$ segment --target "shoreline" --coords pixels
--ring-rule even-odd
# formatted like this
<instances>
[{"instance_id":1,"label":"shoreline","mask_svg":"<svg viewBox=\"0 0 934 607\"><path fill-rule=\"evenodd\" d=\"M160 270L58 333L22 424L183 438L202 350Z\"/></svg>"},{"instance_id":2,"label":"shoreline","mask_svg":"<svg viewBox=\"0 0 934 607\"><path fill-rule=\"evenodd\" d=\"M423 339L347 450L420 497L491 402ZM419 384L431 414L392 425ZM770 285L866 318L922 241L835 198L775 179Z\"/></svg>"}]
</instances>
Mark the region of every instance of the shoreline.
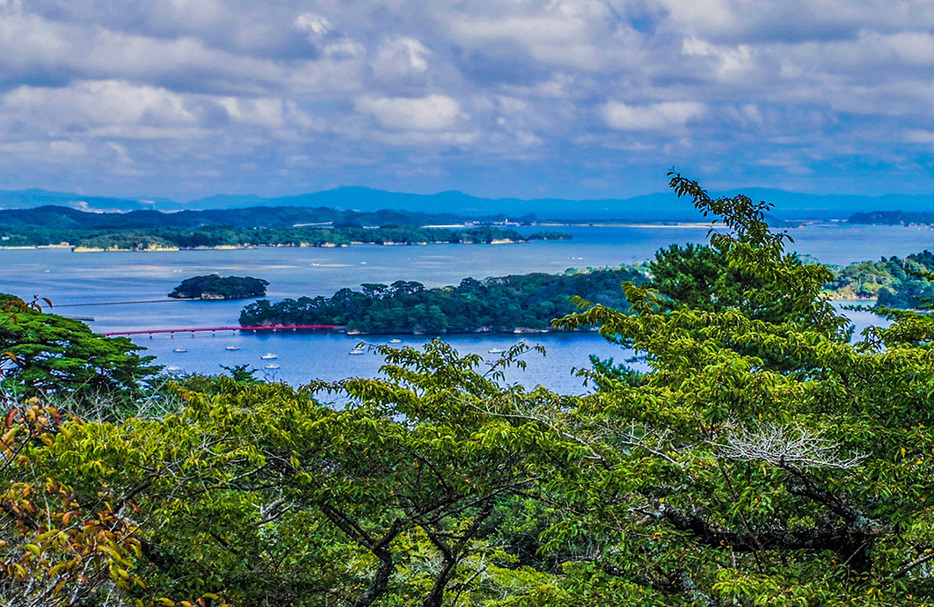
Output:
<instances>
[{"instance_id":1,"label":"shoreline","mask_svg":"<svg viewBox=\"0 0 934 607\"><path fill-rule=\"evenodd\" d=\"M510 244L526 244L538 241L549 242L573 240L571 238L544 238L540 239L517 240L509 239L495 239L489 242L462 242L440 241L398 242L394 241L374 242L327 243L317 244L304 243L296 244L228 245L188 247L158 247L134 249L90 247L63 245L8 246L0 245L0 250L24 250L69 249L73 253L148 253L190 251L208 251L249 250L263 248L347 248L353 246L367 245L376 246L424 246L440 244L463 245L487 245L492 246Z\"/></svg>"}]
</instances>

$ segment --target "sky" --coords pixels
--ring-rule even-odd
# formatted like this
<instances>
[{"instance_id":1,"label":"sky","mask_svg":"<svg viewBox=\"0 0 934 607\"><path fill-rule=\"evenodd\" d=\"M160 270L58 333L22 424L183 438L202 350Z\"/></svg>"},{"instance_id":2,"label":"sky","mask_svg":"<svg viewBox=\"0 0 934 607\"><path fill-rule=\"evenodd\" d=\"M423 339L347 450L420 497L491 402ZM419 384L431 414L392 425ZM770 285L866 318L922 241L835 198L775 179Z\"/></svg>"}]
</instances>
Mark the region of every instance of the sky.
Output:
<instances>
[{"instance_id":1,"label":"sky","mask_svg":"<svg viewBox=\"0 0 934 607\"><path fill-rule=\"evenodd\" d=\"M102 195L169 197L182 200L223 193L277 196L355 185L424 194L454 189L485 197L619 198L665 190L667 171L673 167L713 189L758 186L822 194L930 193L934 188L934 6L929 0L266 0L0 0L0 190L36 187Z\"/></svg>"}]
</instances>

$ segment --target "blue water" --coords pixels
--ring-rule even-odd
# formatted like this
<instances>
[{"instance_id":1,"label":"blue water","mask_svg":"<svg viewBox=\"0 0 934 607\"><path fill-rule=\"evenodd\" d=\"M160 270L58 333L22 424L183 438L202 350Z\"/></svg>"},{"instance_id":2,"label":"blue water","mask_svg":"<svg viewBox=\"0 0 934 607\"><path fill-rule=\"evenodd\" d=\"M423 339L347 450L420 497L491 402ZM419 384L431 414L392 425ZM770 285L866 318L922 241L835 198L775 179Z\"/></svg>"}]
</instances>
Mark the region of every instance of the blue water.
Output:
<instances>
[{"instance_id":1,"label":"blue water","mask_svg":"<svg viewBox=\"0 0 934 607\"><path fill-rule=\"evenodd\" d=\"M73 253L66 249L0 249L0 290L28 299L35 295L51 298L58 314L95 318L88 324L98 332L140 329L238 325L238 314L246 302L197 302L168 300L166 296L182 279L199 274L250 275L269 280L268 297L274 300L289 297L328 295L343 287L357 288L361 283L415 280L429 286L455 284L468 275L476 278L533 272L560 272L570 267L602 267L648 260L661 247L672 243L705 242L708 230L704 227L576 227L559 229L573 233L574 240L502 245L355 246L347 248L266 248L226 251ZM223 365L247 364L260 369L261 375L298 384L317 378L329 380L376 373L382 361L375 355L351 356L347 354L361 338L341 335L295 334L240 335L228 332L217 335L134 337L161 364L180 368L184 372L218 373ZM907 254L934 247L934 231L911 228L829 224L790 231L796 242L790 248L832 264ZM525 337L527 342L545 346L548 357L528 353L528 370L507 377L530 387L539 384L563 392L583 392L582 382L571 370L588 366L588 354L623 359L628 354L592 334L553 335ZM518 342L514 335L444 337L461 351L490 355L488 349L505 349ZM850 315L860 327L879 321L873 315L855 313ZM269 351L278 355L278 369L266 369L261 356ZM426 338L400 335L401 345L420 345ZM158 303L99 305L107 302L162 300ZM181 344L188 352L173 353ZM240 347L234 351L225 350L227 345Z\"/></svg>"}]
</instances>

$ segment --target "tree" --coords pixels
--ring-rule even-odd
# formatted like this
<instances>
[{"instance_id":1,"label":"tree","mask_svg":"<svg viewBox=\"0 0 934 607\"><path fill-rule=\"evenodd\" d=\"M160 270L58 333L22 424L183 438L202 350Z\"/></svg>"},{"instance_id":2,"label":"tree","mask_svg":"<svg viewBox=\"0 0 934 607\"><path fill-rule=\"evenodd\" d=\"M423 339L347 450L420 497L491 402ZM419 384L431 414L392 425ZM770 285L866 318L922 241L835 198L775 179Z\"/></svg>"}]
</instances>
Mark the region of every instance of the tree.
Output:
<instances>
[{"instance_id":1,"label":"tree","mask_svg":"<svg viewBox=\"0 0 934 607\"><path fill-rule=\"evenodd\" d=\"M143 349L126 338L109 338L94 333L82 322L47 313L26 305L19 298L0 294L0 351L4 357L0 365L0 389L9 397L29 396L44 393L53 393L72 396L79 401L86 398L120 395L127 396L130 403L139 393L142 382L156 374L160 368L148 365L153 358L136 354Z\"/></svg>"},{"instance_id":2,"label":"tree","mask_svg":"<svg viewBox=\"0 0 934 607\"><path fill-rule=\"evenodd\" d=\"M928 345L932 319L907 312L889 329L871 331L858 344L847 343L843 323L818 293L827 271L798 265L783 252L784 236L770 233L762 218L763 207L739 198L713 200L695 183L674 174L671 187L691 197L701 210L722 216L731 233L712 235L712 245L726 253L729 266L759 283L736 304L711 311L682 306L665 313L657 293L629 284L624 288L636 314L628 315L597 305L560 323L568 327L599 323L603 335L632 345L651 365L637 384L606 377L600 393L580 399L572 430L596 451L593 459L556 482L577 521L552 527L547 534L557 546L595 537L595 547L575 583L608 592L622 585L630 589L631 604L754 605L914 605L934 598L934 580L928 567L934 553L930 499L934 369ZM518 604L558 604L562 593L555 591ZM759 319L768 300L778 315Z\"/></svg>"}]
</instances>

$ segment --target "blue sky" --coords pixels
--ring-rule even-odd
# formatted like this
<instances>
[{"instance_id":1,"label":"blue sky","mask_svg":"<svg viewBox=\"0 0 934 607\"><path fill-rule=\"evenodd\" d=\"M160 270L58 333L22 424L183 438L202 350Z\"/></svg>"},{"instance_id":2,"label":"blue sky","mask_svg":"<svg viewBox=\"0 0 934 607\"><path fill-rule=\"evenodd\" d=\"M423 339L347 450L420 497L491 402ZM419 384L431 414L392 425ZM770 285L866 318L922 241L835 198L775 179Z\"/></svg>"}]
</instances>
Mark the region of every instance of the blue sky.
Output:
<instances>
[{"instance_id":1,"label":"blue sky","mask_svg":"<svg viewBox=\"0 0 934 607\"><path fill-rule=\"evenodd\" d=\"M488 197L625 197L665 189L665 172L673 166L715 189L758 185L814 193L929 193L934 185L934 4L927 0L382 0L259 2L252 0L0 0L0 189L38 187L90 194L192 198L219 193L289 194L352 185L424 193L453 189Z\"/></svg>"}]
</instances>

